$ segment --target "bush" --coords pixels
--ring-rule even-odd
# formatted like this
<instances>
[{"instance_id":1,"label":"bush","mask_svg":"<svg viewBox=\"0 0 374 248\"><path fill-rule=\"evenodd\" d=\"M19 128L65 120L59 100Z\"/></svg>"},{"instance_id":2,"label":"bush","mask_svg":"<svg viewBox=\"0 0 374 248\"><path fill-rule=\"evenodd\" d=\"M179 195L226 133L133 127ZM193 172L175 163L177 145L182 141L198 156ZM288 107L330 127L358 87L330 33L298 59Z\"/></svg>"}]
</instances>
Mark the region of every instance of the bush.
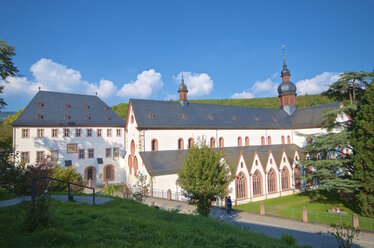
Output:
<instances>
[{"instance_id":1,"label":"bush","mask_svg":"<svg viewBox=\"0 0 374 248\"><path fill-rule=\"evenodd\" d=\"M340 225L332 224L331 227L333 230L334 231L330 232L336 239L338 243L339 247L346 248L348 248L352 246L353 240L359 234L360 230L349 225L350 224L344 223Z\"/></svg>"},{"instance_id":2,"label":"bush","mask_svg":"<svg viewBox=\"0 0 374 248\"><path fill-rule=\"evenodd\" d=\"M112 185L108 186L105 186L103 189L103 194L110 195L114 195L116 190L115 191L115 187Z\"/></svg>"},{"instance_id":3,"label":"bush","mask_svg":"<svg viewBox=\"0 0 374 248\"><path fill-rule=\"evenodd\" d=\"M296 241L293 235L286 233L282 233L282 240L286 242L288 246L289 245L295 245L296 243Z\"/></svg>"},{"instance_id":4,"label":"bush","mask_svg":"<svg viewBox=\"0 0 374 248\"><path fill-rule=\"evenodd\" d=\"M67 181L81 185L85 184L84 183L83 179L80 173L78 173L76 168L72 167L72 166L64 168L58 165L54 168L53 172L52 177L63 181ZM67 191L68 188L68 184L55 181L51 181L51 188L56 191ZM71 186L71 191L74 192L81 192L84 188L72 185Z\"/></svg>"}]
</instances>

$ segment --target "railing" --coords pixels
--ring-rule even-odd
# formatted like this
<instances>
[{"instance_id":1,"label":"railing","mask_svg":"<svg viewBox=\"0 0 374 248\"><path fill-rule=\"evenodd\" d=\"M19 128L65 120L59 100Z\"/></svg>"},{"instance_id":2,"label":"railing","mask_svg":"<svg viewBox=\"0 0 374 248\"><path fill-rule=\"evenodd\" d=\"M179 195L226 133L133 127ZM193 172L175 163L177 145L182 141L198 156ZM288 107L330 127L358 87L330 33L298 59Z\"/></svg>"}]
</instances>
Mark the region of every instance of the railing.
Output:
<instances>
[{"instance_id":1,"label":"railing","mask_svg":"<svg viewBox=\"0 0 374 248\"><path fill-rule=\"evenodd\" d=\"M332 213L325 211L311 210L307 210L307 216L308 222L331 225L329 224L341 224L346 223L353 226L353 218L352 214L346 213L344 211L339 213ZM264 205L266 215L282 217L297 220L303 220L303 208L283 208L278 206L270 205ZM358 216L359 224L359 229L372 232L374 231L374 219ZM255 213L260 214L260 204L250 204L245 207L245 211L247 211ZM244 209L240 207L238 209Z\"/></svg>"},{"instance_id":2,"label":"railing","mask_svg":"<svg viewBox=\"0 0 374 248\"><path fill-rule=\"evenodd\" d=\"M95 188L77 184L72 182L62 180L50 177L37 177L32 179L32 186L31 193L32 199L34 202L36 195L36 184L38 180L48 180L55 181L63 183L66 183L68 186L68 199L69 201L73 201L73 197L71 194L71 185L75 185L75 186L83 188L87 188L93 190L93 195L92 193L93 201L93 205L95 205Z\"/></svg>"}]
</instances>

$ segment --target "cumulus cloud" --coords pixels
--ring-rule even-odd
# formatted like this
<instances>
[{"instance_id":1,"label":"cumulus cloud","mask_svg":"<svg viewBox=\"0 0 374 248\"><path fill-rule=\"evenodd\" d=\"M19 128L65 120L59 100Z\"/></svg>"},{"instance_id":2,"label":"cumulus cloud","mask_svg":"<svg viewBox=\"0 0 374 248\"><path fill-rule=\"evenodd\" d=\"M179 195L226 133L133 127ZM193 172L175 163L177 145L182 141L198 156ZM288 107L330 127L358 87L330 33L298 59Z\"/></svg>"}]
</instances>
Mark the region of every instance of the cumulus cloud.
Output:
<instances>
[{"instance_id":1,"label":"cumulus cloud","mask_svg":"<svg viewBox=\"0 0 374 248\"><path fill-rule=\"evenodd\" d=\"M140 74L137 75L137 79L133 82L125 83L121 89L117 92L117 96L119 96L125 98L133 97L136 98L147 98L151 96L154 92L155 91L163 87L163 82L161 78L161 74L153 69L151 69L147 71L144 71Z\"/></svg>"},{"instance_id":2,"label":"cumulus cloud","mask_svg":"<svg viewBox=\"0 0 374 248\"><path fill-rule=\"evenodd\" d=\"M310 94L315 94L320 93L327 90L329 86L329 84L336 82L339 78L340 73L330 72L324 72L321 74L317 75L314 77L310 79L301 80L296 83L297 89L297 91L299 95Z\"/></svg>"},{"instance_id":3,"label":"cumulus cloud","mask_svg":"<svg viewBox=\"0 0 374 248\"><path fill-rule=\"evenodd\" d=\"M208 95L212 92L214 84L213 81L207 73L202 73L200 74L183 71L178 74L178 76L174 78L179 82L181 81L183 74L185 84L187 85L189 91L188 96L192 97L196 97Z\"/></svg>"},{"instance_id":4,"label":"cumulus cloud","mask_svg":"<svg viewBox=\"0 0 374 248\"><path fill-rule=\"evenodd\" d=\"M117 89L113 82L109 80L103 79L100 80L99 84L93 83L83 80L80 72L76 70L69 68L66 66L55 62L49 59L42 58L31 66L30 70L33 76L32 80L25 77L10 77L6 79L11 83L5 85L4 91L4 95L8 96L17 95L24 95L33 96L38 90L40 86L42 90L49 91L53 91L75 93L94 94L97 92L99 97L108 98L114 94Z\"/></svg>"},{"instance_id":5,"label":"cumulus cloud","mask_svg":"<svg viewBox=\"0 0 374 248\"><path fill-rule=\"evenodd\" d=\"M324 72L310 79L301 80L296 83L297 89L297 95L313 94L317 94L322 92L328 89L329 85L330 84L338 80L340 73L330 72ZM256 81L250 90L246 90L240 93L234 93L230 98L243 98L264 97L268 97L277 96L278 93L277 90L278 87L281 82L276 82L274 81L278 74L274 74L272 77L267 79L263 81Z\"/></svg>"},{"instance_id":6,"label":"cumulus cloud","mask_svg":"<svg viewBox=\"0 0 374 248\"><path fill-rule=\"evenodd\" d=\"M240 93L235 93L230 97L235 99L250 98L254 98L255 96L254 94L248 91L244 91Z\"/></svg>"}]
</instances>

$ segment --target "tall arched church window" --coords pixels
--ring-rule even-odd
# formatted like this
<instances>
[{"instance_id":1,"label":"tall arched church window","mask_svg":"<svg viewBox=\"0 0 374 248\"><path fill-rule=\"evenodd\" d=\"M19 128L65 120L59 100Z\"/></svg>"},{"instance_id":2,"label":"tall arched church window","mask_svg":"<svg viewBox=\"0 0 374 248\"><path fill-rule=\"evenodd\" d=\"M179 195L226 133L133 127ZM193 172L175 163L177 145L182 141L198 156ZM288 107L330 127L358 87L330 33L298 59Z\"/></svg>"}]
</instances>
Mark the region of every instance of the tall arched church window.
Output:
<instances>
[{"instance_id":1,"label":"tall arched church window","mask_svg":"<svg viewBox=\"0 0 374 248\"><path fill-rule=\"evenodd\" d=\"M184 148L184 142L182 138L181 138L179 139L178 140L178 150L183 150Z\"/></svg>"},{"instance_id":2,"label":"tall arched church window","mask_svg":"<svg viewBox=\"0 0 374 248\"><path fill-rule=\"evenodd\" d=\"M248 136L246 137L245 138L245 146L249 146L250 145L250 141Z\"/></svg>"},{"instance_id":3,"label":"tall arched church window","mask_svg":"<svg viewBox=\"0 0 374 248\"><path fill-rule=\"evenodd\" d=\"M135 152L135 143L133 139L131 142L130 148L130 152L131 156L134 156Z\"/></svg>"},{"instance_id":4,"label":"tall arched church window","mask_svg":"<svg viewBox=\"0 0 374 248\"><path fill-rule=\"evenodd\" d=\"M285 144L285 136L283 134L281 137L281 144Z\"/></svg>"},{"instance_id":5,"label":"tall arched church window","mask_svg":"<svg viewBox=\"0 0 374 248\"><path fill-rule=\"evenodd\" d=\"M247 180L245 174L242 172L240 172L237 177L236 180L236 198L238 199L242 199L247 198Z\"/></svg>"},{"instance_id":6,"label":"tall arched church window","mask_svg":"<svg viewBox=\"0 0 374 248\"><path fill-rule=\"evenodd\" d=\"M287 139L287 144L291 144L291 138L288 134Z\"/></svg>"},{"instance_id":7,"label":"tall arched church window","mask_svg":"<svg viewBox=\"0 0 374 248\"><path fill-rule=\"evenodd\" d=\"M282 191L283 190L289 189L289 176L290 178L289 172L287 168L288 167L284 167L282 170L281 175Z\"/></svg>"},{"instance_id":8,"label":"tall arched church window","mask_svg":"<svg viewBox=\"0 0 374 248\"><path fill-rule=\"evenodd\" d=\"M219 147L222 147L220 148L224 147L224 139L225 138L221 137L219 139Z\"/></svg>"},{"instance_id":9,"label":"tall arched church window","mask_svg":"<svg viewBox=\"0 0 374 248\"><path fill-rule=\"evenodd\" d=\"M240 137L238 137L238 147L241 147L242 145L242 138Z\"/></svg>"},{"instance_id":10,"label":"tall arched church window","mask_svg":"<svg viewBox=\"0 0 374 248\"><path fill-rule=\"evenodd\" d=\"M268 178L267 176L268 184L268 192L271 193L276 192L277 188L276 185L277 187L276 180L276 174L273 168L268 172Z\"/></svg>"},{"instance_id":11,"label":"tall arched church window","mask_svg":"<svg viewBox=\"0 0 374 248\"><path fill-rule=\"evenodd\" d=\"M188 143L188 147L189 149L193 147L194 145L194 139L193 138L189 138Z\"/></svg>"},{"instance_id":12,"label":"tall arched church window","mask_svg":"<svg viewBox=\"0 0 374 248\"><path fill-rule=\"evenodd\" d=\"M253 195L256 196L262 195L262 177L260 172L258 171L260 170L256 170L254 174L253 175Z\"/></svg>"},{"instance_id":13,"label":"tall arched church window","mask_svg":"<svg viewBox=\"0 0 374 248\"><path fill-rule=\"evenodd\" d=\"M133 160L134 174L136 177L137 175L138 165L138 161L136 155Z\"/></svg>"},{"instance_id":14,"label":"tall arched church window","mask_svg":"<svg viewBox=\"0 0 374 248\"><path fill-rule=\"evenodd\" d=\"M271 140L271 136L269 136L267 137L268 141L268 145L271 145L272 144Z\"/></svg>"},{"instance_id":15,"label":"tall arched church window","mask_svg":"<svg viewBox=\"0 0 374 248\"><path fill-rule=\"evenodd\" d=\"M210 146L211 148L215 148L216 144L215 146L215 138L213 137L211 137L210 142Z\"/></svg>"},{"instance_id":16,"label":"tall arched church window","mask_svg":"<svg viewBox=\"0 0 374 248\"><path fill-rule=\"evenodd\" d=\"M158 143L157 139L153 139L151 142L151 151L158 151Z\"/></svg>"}]
</instances>

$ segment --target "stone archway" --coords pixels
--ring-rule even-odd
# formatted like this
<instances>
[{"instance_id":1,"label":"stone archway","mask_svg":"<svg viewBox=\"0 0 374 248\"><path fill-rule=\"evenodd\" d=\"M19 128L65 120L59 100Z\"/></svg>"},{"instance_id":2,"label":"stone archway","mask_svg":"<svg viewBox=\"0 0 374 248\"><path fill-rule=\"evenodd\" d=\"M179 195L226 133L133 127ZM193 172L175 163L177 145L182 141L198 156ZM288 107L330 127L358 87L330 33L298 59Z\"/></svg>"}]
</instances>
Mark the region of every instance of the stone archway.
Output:
<instances>
[{"instance_id":1,"label":"stone archway","mask_svg":"<svg viewBox=\"0 0 374 248\"><path fill-rule=\"evenodd\" d=\"M90 178L93 183L96 182L96 168L93 166L89 166L85 168L84 173L84 180L87 184L89 180Z\"/></svg>"}]
</instances>

